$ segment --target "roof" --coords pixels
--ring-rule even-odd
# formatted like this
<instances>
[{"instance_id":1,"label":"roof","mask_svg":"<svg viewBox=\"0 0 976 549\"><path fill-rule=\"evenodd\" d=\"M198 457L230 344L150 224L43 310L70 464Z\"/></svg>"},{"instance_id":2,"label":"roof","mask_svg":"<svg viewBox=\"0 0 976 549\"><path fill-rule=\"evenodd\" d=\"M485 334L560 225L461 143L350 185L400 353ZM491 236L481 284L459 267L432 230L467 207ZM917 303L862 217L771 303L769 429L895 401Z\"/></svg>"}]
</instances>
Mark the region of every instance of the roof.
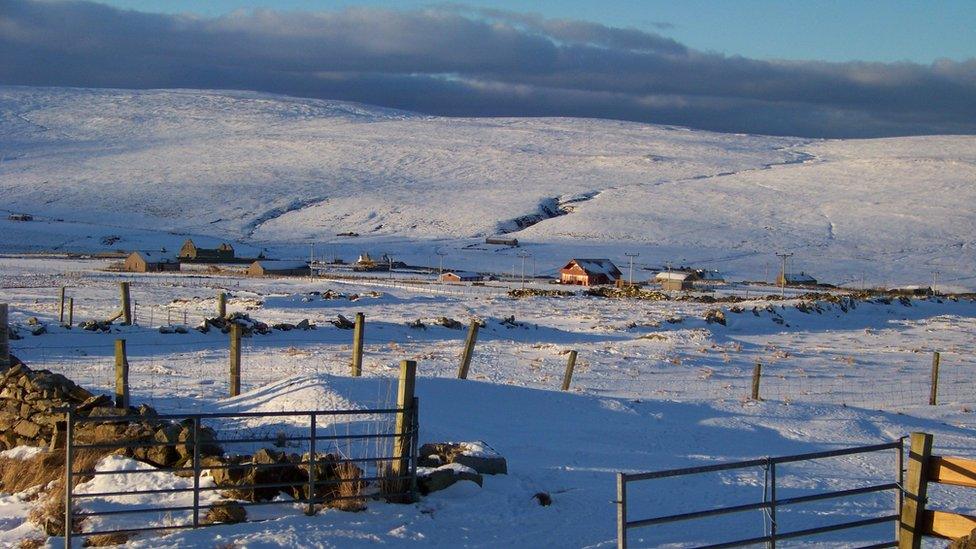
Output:
<instances>
[{"instance_id":1,"label":"roof","mask_svg":"<svg viewBox=\"0 0 976 549\"><path fill-rule=\"evenodd\" d=\"M140 255L147 263L175 263L179 262L177 256L171 252L151 251L146 251L138 250L131 253Z\"/></svg>"},{"instance_id":2,"label":"roof","mask_svg":"<svg viewBox=\"0 0 976 549\"><path fill-rule=\"evenodd\" d=\"M251 265L258 265L263 269L267 271L278 271L289 270L308 269L309 267L308 263L304 261L294 260L257 260Z\"/></svg>"},{"instance_id":3,"label":"roof","mask_svg":"<svg viewBox=\"0 0 976 549\"><path fill-rule=\"evenodd\" d=\"M788 273L785 278L788 281L798 283L815 283L816 281L813 277L802 272L798 273Z\"/></svg>"},{"instance_id":4,"label":"roof","mask_svg":"<svg viewBox=\"0 0 976 549\"><path fill-rule=\"evenodd\" d=\"M655 274L655 280L659 281L670 280L684 281L696 278L696 273L684 271L666 271Z\"/></svg>"},{"instance_id":5,"label":"roof","mask_svg":"<svg viewBox=\"0 0 976 549\"><path fill-rule=\"evenodd\" d=\"M595 259L573 258L570 263L575 263L581 268L589 274L603 274L609 277L614 278L619 277L621 273L617 267L608 259Z\"/></svg>"},{"instance_id":6,"label":"roof","mask_svg":"<svg viewBox=\"0 0 976 549\"><path fill-rule=\"evenodd\" d=\"M445 271L442 275L455 275L460 278L481 278L482 275L478 273L466 271Z\"/></svg>"}]
</instances>

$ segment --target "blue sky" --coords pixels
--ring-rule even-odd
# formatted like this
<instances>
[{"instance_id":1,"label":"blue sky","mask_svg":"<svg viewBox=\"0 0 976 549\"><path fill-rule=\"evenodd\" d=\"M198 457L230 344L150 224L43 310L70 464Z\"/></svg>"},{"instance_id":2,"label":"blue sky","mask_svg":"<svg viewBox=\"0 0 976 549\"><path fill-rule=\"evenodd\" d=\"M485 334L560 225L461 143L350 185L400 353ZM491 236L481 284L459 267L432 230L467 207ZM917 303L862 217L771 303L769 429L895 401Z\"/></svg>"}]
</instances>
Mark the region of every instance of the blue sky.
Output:
<instances>
[{"instance_id":1,"label":"blue sky","mask_svg":"<svg viewBox=\"0 0 976 549\"><path fill-rule=\"evenodd\" d=\"M929 63L940 58L959 60L976 57L976 0L929 0L925 1L835 0L802 1L792 0L611 0L597 1L567 0L501 0L492 2L463 2L471 5L542 14L547 17L581 19L621 27L633 27L662 34L695 49L762 59L846 61L857 60L890 62L906 60L921 63ZM350 6L372 6L399 9L420 8L437 4L427 1L405 0L338 1L318 0L155 0L109 0L102 3L135 10L171 13L190 12L212 16L236 10L269 7L292 10L330 10Z\"/></svg>"}]
</instances>

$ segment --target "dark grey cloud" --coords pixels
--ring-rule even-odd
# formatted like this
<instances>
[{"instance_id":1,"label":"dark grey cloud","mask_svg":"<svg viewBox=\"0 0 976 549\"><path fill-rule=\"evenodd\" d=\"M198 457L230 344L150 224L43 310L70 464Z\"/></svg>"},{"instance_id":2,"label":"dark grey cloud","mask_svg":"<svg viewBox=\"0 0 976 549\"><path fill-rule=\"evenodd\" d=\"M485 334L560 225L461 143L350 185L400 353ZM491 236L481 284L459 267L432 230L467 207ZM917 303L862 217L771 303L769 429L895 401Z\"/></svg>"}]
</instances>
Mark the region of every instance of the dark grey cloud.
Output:
<instances>
[{"instance_id":1,"label":"dark grey cloud","mask_svg":"<svg viewBox=\"0 0 976 549\"><path fill-rule=\"evenodd\" d=\"M216 18L140 13L88 2L0 0L0 84L138 88L209 88L242 89L365 102L435 114L458 116L585 116L673 124L723 131L833 137L883 136L940 133L976 133L976 59L959 62L945 60L928 65L908 63L838 63L757 60L696 51L669 38L643 30L615 28L595 23L449 5L418 11L356 9L328 12L239 12Z\"/></svg>"}]
</instances>

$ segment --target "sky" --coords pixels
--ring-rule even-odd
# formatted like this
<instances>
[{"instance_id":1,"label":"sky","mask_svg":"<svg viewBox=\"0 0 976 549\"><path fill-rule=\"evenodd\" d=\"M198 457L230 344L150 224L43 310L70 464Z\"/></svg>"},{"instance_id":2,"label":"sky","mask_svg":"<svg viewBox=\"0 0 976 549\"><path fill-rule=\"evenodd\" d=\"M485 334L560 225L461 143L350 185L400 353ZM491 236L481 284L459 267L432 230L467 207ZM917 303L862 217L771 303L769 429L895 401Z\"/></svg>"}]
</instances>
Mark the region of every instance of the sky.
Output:
<instances>
[{"instance_id":1,"label":"sky","mask_svg":"<svg viewBox=\"0 0 976 549\"><path fill-rule=\"evenodd\" d=\"M619 27L631 27L663 34L696 49L763 59L846 61L907 61L930 63L941 58L960 60L976 57L976 0L937 0L915 1L881 0L680 0L497 0L485 3L469 2L470 5L527 13L537 13L547 17L586 20ZM251 10L273 7L277 9L315 11L357 6L368 6L405 9L437 6L437 2L409 0L338 1L334 0L207 0L108 0L103 3L124 8L163 13L194 13L211 16L223 15L236 10Z\"/></svg>"},{"instance_id":2,"label":"sky","mask_svg":"<svg viewBox=\"0 0 976 549\"><path fill-rule=\"evenodd\" d=\"M445 116L580 116L688 126L716 131L816 137L867 137L947 133L976 135L976 2L817 1L656 1L505 0L489 5L400 1L232 0L150 2L145 0L78 1L0 0L0 84L85 87L237 89L360 102Z\"/></svg>"}]
</instances>

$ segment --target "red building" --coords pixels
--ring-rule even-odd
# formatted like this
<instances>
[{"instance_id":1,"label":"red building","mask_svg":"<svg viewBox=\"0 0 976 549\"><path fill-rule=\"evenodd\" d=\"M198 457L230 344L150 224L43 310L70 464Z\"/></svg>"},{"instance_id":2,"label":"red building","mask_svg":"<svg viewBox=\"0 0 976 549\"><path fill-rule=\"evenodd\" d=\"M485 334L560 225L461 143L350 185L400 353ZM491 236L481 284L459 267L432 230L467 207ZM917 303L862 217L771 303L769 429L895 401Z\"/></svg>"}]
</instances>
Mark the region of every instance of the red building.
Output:
<instances>
[{"instance_id":1,"label":"red building","mask_svg":"<svg viewBox=\"0 0 976 549\"><path fill-rule=\"evenodd\" d=\"M611 284L621 277L621 271L608 259L573 259L560 270L560 283L586 286L606 284Z\"/></svg>"}]
</instances>

